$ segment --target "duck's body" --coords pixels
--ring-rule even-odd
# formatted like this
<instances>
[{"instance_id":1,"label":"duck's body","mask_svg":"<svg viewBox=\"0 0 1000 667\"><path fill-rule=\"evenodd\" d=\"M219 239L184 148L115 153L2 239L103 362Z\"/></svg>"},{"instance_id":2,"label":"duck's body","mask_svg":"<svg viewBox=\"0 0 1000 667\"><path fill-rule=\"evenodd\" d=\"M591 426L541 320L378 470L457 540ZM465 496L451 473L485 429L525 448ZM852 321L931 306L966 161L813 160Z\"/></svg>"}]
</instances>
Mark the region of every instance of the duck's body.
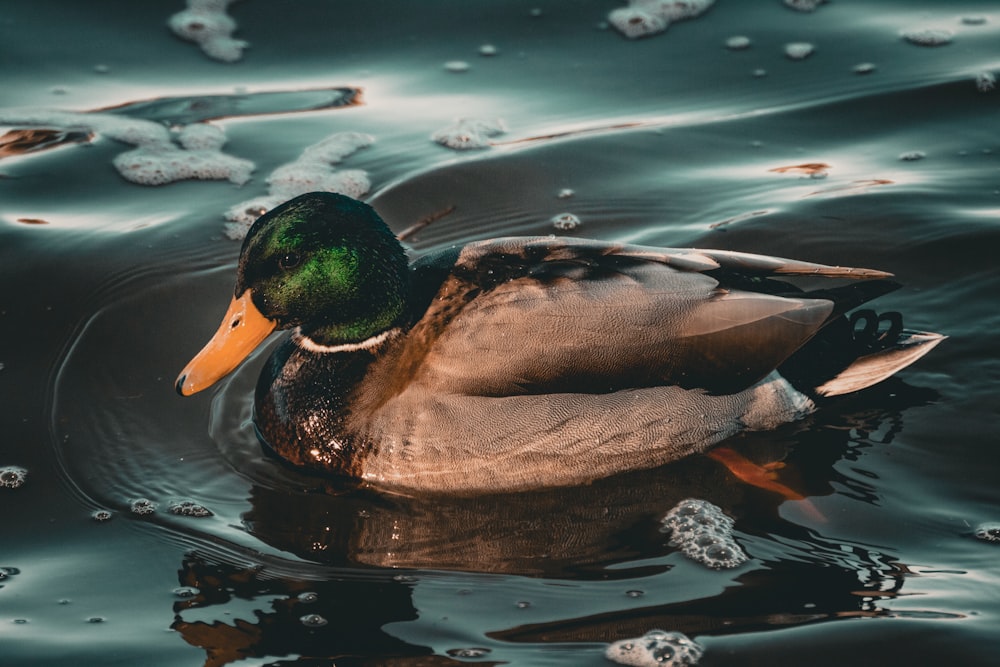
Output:
<instances>
[{"instance_id":1,"label":"duck's body","mask_svg":"<svg viewBox=\"0 0 1000 667\"><path fill-rule=\"evenodd\" d=\"M192 394L235 367L233 358L205 373L205 363L250 321L262 317L264 335L276 326L295 328L267 363L256 389L255 422L264 442L292 464L350 476L382 488L444 492L498 491L580 483L625 470L654 466L699 452L740 431L771 428L812 411L814 397L855 391L883 379L928 352L942 336L903 331L892 317L888 330L879 331L874 314L864 316L868 327L857 334L843 312L896 287L884 272L827 266L727 251L667 249L555 238L510 238L472 243L425 256L408 268L398 243L370 207L337 195L311 194L290 201L258 220L244 244L234 303L216 338L178 379L178 390ZM815 279L848 279L848 286L805 292L787 282L805 276ZM323 254L325 269L302 259ZM256 334L235 356L245 355L260 336Z\"/></svg>"}]
</instances>

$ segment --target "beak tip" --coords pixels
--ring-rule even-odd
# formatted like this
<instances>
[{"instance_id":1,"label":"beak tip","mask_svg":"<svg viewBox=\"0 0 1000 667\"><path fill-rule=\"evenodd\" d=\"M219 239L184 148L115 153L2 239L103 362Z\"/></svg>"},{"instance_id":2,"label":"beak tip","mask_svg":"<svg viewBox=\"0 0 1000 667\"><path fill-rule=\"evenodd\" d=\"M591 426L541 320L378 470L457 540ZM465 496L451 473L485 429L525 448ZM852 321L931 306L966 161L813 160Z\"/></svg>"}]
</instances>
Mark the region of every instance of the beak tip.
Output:
<instances>
[{"instance_id":1,"label":"beak tip","mask_svg":"<svg viewBox=\"0 0 1000 667\"><path fill-rule=\"evenodd\" d=\"M175 384L175 388L178 394L182 396L189 396L192 392L188 391L184 386L187 379L187 373L182 373L177 379Z\"/></svg>"}]
</instances>

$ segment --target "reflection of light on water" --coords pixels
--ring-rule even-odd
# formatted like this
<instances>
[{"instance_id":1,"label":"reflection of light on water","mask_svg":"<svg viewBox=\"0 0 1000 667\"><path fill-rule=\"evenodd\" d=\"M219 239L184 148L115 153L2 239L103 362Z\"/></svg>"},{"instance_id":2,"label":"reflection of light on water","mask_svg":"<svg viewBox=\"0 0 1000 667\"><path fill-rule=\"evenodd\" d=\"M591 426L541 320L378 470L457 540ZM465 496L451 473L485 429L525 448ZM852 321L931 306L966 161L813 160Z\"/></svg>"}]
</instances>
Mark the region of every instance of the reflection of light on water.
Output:
<instances>
[{"instance_id":1,"label":"reflection of light on water","mask_svg":"<svg viewBox=\"0 0 1000 667\"><path fill-rule=\"evenodd\" d=\"M38 220L46 222L37 226L42 229L64 229L85 230L91 232L111 232L118 233L131 232L157 226L178 220L178 213L157 213L144 216L125 213L118 215L111 212L68 214L64 212L47 212L43 210L36 210L29 213L10 212L0 216L0 220L6 223L23 227L27 220Z\"/></svg>"}]
</instances>

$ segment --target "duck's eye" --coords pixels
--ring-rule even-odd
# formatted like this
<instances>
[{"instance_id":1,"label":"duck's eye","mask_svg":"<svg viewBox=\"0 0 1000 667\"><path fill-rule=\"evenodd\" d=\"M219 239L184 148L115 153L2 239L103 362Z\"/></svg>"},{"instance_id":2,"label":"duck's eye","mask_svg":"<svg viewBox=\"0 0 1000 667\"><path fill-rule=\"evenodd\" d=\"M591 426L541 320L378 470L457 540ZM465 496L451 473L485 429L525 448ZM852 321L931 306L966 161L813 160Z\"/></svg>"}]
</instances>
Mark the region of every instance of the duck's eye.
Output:
<instances>
[{"instance_id":1,"label":"duck's eye","mask_svg":"<svg viewBox=\"0 0 1000 667\"><path fill-rule=\"evenodd\" d=\"M297 253L287 253L279 258L278 264L281 269L286 270L294 268L299 265L301 258Z\"/></svg>"}]
</instances>

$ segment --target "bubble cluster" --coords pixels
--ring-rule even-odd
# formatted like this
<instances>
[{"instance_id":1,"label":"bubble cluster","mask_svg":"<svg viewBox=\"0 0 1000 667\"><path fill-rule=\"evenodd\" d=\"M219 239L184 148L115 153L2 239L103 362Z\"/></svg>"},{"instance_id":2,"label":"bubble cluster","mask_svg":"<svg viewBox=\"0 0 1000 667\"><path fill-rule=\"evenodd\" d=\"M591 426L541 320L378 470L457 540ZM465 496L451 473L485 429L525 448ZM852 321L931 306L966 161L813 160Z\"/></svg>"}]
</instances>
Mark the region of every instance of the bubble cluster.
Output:
<instances>
[{"instance_id":1,"label":"bubble cluster","mask_svg":"<svg viewBox=\"0 0 1000 667\"><path fill-rule=\"evenodd\" d=\"M784 48L785 55L790 59L795 60L802 60L808 57L814 53L816 47L812 44L807 42L795 42L786 44Z\"/></svg>"},{"instance_id":2,"label":"bubble cluster","mask_svg":"<svg viewBox=\"0 0 1000 667\"><path fill-rule=\"evenodd\" d=\"M572 231L577 229L581 223L580 219L576 215L567 212L558 214L551 219L550 221L554 228L560 231Z\"/></svg>"},{"instance_id":3,"label":"bubble cluster","mask_svg":"<svg viewBox=\"0 0 1000 667\"><path fill-rule=\"evenodd\" d=\"M319 600L319 595L314 592L309 591L298 594L297 599L300 602L310 604L315 602Z\"/></svg>"},{"instance_id":4,"label":"bubble cluster","mask_svg":"<svg viewBox=\"0 0 1000 667\"><path fill-rule=\"evenodd\" d=\"M610 660L619 664L637 667L677 667L697 664L703 654L703 647L680 632L671 632L653 629L640 638L620 640L609 645L604 654Z\"/></svg>"},{"instance_id":5,"label":"bubble cluster","mask_svg":"<svg viewBox=\"0 0 1000 667\"><path fill-rule=\"evenodd\" d=\"M705 12L714 4L714 0L628 0L628 5L611 11L608 15L608 22L627 38L633 39L664 32L672 22L696 17Z\"/></svg>"},{"instance_id":6,"label":"bubble cluster","mask_svg":"<svg viewBox=\"0 0 1000 667\"><path fill-rule=\"evenodd\" d=\"M174 135L161 123L109 114L30 110L0 111L0 125L42 128L54 128L68 131L98 133L111 139L132 145L134 149L118 155L111 162L125 179L141 185L161 185L188 179L219 180L226 179L238 185L247 182L254 168L253 162L226 154L220 150L225 141L225 135L221 128L204 123L181 126Z\"/></svg>"},{"instance_id":7,"label":"bubble cluster","mask_svg":"<svg viewBox=\"0 0 1000 667\"><path fill-rule=\"evenodd\" d=\"M922 151L909 151L903 153L899 155L899 160L904 161L918 161L924 159L927 155Z\"/></svg>"},{"instance_id":8,"label":"bubble cluster","mask_svg":"<svg viewBox=\"0 0 1000 667\"><path fill-rule=\"evenodd\" d=\"M214 516L212 512L202 505L189 500L172 502L167 509L172 514L180 516L185 516L201 518Z\"/></svg>"},{"instance_id":9,"label":"bubble cluster","mask_svg":"<svg viewBox=\"0 0 1000 667\"><path fill-rule=\"evenodd\" d=\"M200 595L200 589L190 586L181 586L173 589L173 593L176 597L184 599L189 599Z\"/></svg>"},{"instance_id":10,"label":"bubble cluster","mask_svg":"<svg viewBox=\"0 0 1000 667\"><path fill-rule=\"evenodd\" d=\"M237 26L235 22L226 12L226 8L233 0L187 0L188 8L170 17L167 24L175 34L183 39L196 43L209 58L225 62L234 62L239 60L248 43L231 37Z\"/></svg>"},{"instance_id":11,"label":"bubble cluster","mask_svg":"<svg viewBox=\"0 0 1000 667\"><path fill-rule=\"evenodd\" d=\"M987 523L983 523L977 526L974 532L974 536L978 539L989 542L997 543L1000 542L1000 523L992 522Z\"/></svg>"},{"instance_id":12,"label":"bubble cluster","mask_svg":"<svg viewBox=\"0 0 1000 667\"><path fill-rule=\"evenodd\" d=\"M507 130L502 120L494 119L462 118L457 120L452 124L433 133L430 139L444 146L457 150L482 149L490 146L490 138L501 135Z\"/></svg>"},{"instance_id":13,"label":"bubble cluster","mask_svg":"<svg viewBox=\"0 0 1000 667\"><path fill-rule=\"evenodd\" d=\"M108 521L113 518L113 513L108 510L97 510L91 514L92 519L97 522L104 522Z\"/></svg>"},{"instance_id":14,"label":"bubble cluster","mask_svg":"<svg viewBox=\"0 0 1000 667\"><path fill-rule=\"evenodd\" d=\"M0 469L0 488L4 488L15 489L21 487L25 483L28 472L26 469L18 466L5 466Z\"/></svg>"},{"instance_id":15,"label":"bubble cluster","mask_svg":"<svg viewBox=\"0 0 1000 667\"><path fill-rule=\"evenodd\" d=\"M354 153L371 145L375 140L371 135L355 132L337 132L304 149L295 161L279 166L268 177L269 194L244 201L231 207L224 216L231 223L226 225L226 233L229 238L239 240L243 238L255 220L270 209L289 199L308 192L319 191L339 193L355 198L363 197L372 187L367 173L363 169L337 170L333 167Z\"/></svg>"},{"instance_id":16,"label":"bubble cluster","mask_svg":"<svg viewBox=\"0 0 1000 667\"><path fill-rule=\"evenodd\" d=\"M157 508L157 504L145 498L137 498L130 501L130 508L133 513L142 516L148 515L154 513Z\"/></svg>"},{"instance_id":17,"label":"bubble cluster","mask_svg":"<svg viewBox=\"0 0 1000 667\"><path fill-rule=\"evenodd\" d=\"M950 30L930 28L919 28L915 29L904 30L901 34L904 40L919 46L934 47L949 44L953 38L953 34Z\"/></svg>"},{"instance_id":18,"label":"bubble cluster","mask_svg":"<svg viewBox=\"0 0 1000 667\"><path fill-rule=\"evenodd\" d=\"M728 569L737 567L747 561L747 557L732 536L733 520L723 513L721 509L709 502L697 499L687 499L680 502L666 514L662 520L661 532L672 534L669 544L680 549L684 555L713 569Z\"/></svg>"}]
</instances>

